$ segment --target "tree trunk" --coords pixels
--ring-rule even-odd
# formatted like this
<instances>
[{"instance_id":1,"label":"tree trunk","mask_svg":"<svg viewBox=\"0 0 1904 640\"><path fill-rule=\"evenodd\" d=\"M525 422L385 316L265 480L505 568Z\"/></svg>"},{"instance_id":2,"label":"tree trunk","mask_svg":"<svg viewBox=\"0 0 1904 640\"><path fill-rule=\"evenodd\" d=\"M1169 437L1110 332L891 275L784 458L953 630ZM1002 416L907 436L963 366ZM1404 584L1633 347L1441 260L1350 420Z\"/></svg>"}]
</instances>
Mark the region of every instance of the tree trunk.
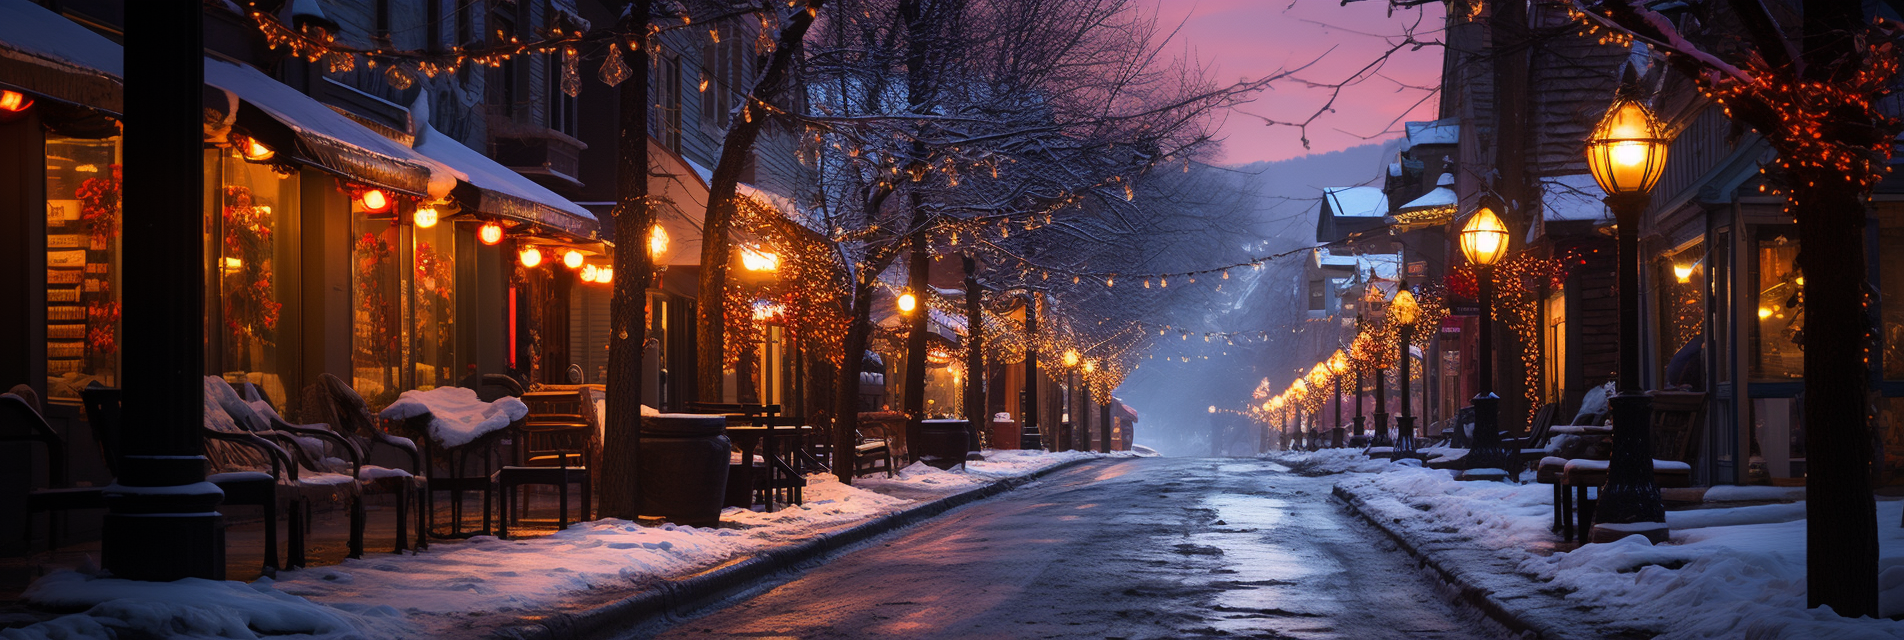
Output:
<instances>
[{"instance_id":1,"label":"tree trunk","mask_svg":"<svg viewBox=\"0 0 1904 640\"><path fill-rule=\"evenodd\" d=\"M1808 455L1806 492L1809 605L1831 607L1838 614L1852 617L1878 614L1878 540L1870 473L1874 452L1866 408L1867 369L1863 349L1868 328L1867 311L1863 308L1866 268L1863 247L1865 209L1859 192L1843 184L1843 175L1817 170L1813 176L1799 175L1795 181L1817 180L1818 188L1793 191L1800 239L1799 265L1804 275L1804 424Z\"/></svg>"},{"instance_id":2,"label":"tree trunk","mask_svg":"<svg viewBox=\"0 0 1904 640\"><path fill-rule=\"evenodd\" d=\"M968 252L961 257L965 276L964 280L967 323L966 354L966 378L963 398L964 410L971 429L971 450L979 450L977 435L985 430L988 425L984 399L984 385L985 375L983 363L984 336L982 322L981 294L976 274L976 258Z\"/></svg>"},{"instance_id":3,"label":"tree trunk","mask_svg":"<svg viewBox=\"0 0 1904 640\"><path fill-rule=\"evenodd\" d=\"M916 307L907 319L908 328L906 341L903 408L907 421L909 433L916 432L919 422L926 418L925 400L928 315L930 307L928 291L929 281L930 255L926 230L923 224L925 216L920 195L915 190L909 196L913 212L913 233L910 240L910 258L908 270L908 288L916 298Z\"/></svg>"},{"instance_id":4,"label":"tree trunk","mask_svg":"<svg viewBox=\"0 0 1904 640\"><path fill-rule=\"evenodd\" d=\"M807 0L808 10L796 12L777 40L775 49L748 95L743 97L739 113L732 117L711 177L702 233L701 267L697 324L697 396L702 401L718 401L722 393L725 335L723 295L726 287L730 247L729 238L738 183L749 153L769 115L755 103L770 103L785 93L789 85L788 72L806 34L826 0ZM765 2L766 10L778 10L773 2Z\"/></svg>"},{"instance_id":5,"label":"tree trunk","mask_svg":"<svg viewBox=\"0 0 1904 640\"><path fill-rule=\"evenodd\" d=\"M865 349L871 332L870 311L873 287L870 273L862 271L854 280L851 312L852 316L845 339L834 404L835 417L832 448L833 466L837 479L848 486L852 483L855 460L854 449L857 443L858 408L861 372Z\"/></svg>"},{"instance_id":6,"label":"tree trunk","mask_svg":"<svg viewBox=\"0 0 1904 640\"><path fill-rule=\"evenodd\" d=\"M612 280L611 329L607 375L607 414L605 418L598 503L602 516L631 519L639 515L642 498L638 481L640 408L642 404L642 361L647 332L645 293L653 278L652 256L646 251L648 230L654 225L654 212L648 201L648 54L645 48L633 47L628 63L633 74L619 86L618 106L620 125L617 176L617 203L612 212L616 250L613 260L617 277ZM623 29L639 33L645 31L650 17L649 4L643 0L631 3Z\"/></svg>"}]
</instances>

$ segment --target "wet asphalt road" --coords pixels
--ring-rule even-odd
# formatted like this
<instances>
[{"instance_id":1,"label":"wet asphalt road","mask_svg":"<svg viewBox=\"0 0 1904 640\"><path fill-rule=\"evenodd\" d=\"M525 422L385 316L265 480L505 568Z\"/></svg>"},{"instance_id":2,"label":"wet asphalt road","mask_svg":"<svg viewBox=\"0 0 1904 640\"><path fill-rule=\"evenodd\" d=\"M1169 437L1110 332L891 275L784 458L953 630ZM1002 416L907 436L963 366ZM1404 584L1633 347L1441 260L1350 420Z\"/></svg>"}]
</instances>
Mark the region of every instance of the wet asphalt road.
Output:
<instances>
[{"instance_id":1,"label":"wet asphalt road","mask_svg":"<svg viewBox=\"0 0 1904 640\"><path fill-rule=\"evenodd\" d=\"M1491 636L1473 612L1452 607L1406 555L1328 498L1333 479L1297 476L1272 463L1247 459L1150 458L1095 462L1060 471L1024 488L957 509L913 527L889 534L778 584L661 628L641 628L624 637L707 638L1165 638L1198 637L1311 638L1466 638Z\"/></svg>"}]
</instances>

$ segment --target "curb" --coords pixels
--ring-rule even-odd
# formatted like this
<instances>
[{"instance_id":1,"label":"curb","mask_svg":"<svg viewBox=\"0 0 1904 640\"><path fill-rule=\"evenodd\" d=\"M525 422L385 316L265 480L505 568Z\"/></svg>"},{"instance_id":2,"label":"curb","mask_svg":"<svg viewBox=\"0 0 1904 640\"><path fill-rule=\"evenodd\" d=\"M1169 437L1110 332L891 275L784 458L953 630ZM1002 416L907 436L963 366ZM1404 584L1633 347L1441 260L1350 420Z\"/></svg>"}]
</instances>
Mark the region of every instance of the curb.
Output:
<instances>
[{"instance_id":1,"label":"curb","mask_svg":"<svg viewBox=\"0 0 1904 640\"><path fill-rule=\"evenodd\" d=\"M760 584L767 578L828 557L839 550L888 532L915 524L949 510L1012 490L1057 471L1108 458L1081 458L1056 464L1026 475L1006 479L879 516L849 527L784 547L772 548L678 579L661 579L640 593L579 611L532 615L519 623L496 630L490 637L524 640L550 640L590 636L612 625L631 626L661 615L681 615L745 588Z\"/></svg>"},{"instance_id":2,"label":"curb","mask_svg":"<svg viewBox=\"0 0 1904 640\"><path fill-rule=\"evenodd\" d=\"M1533 597L1525 596L1502 598L1494 590L1482 585L1477 575L1486 571L1473 568L1475 557L1463 557L1453 549L1427 541L1413 540L1402 528L1375 515L1374 510L1362 497L1338 484L1332 488L1333 495L1342 500L1350 512L1383 532L1401 548L1411 554L1453 588L1460 601L1473 607L1517 637L1552 640L1566 640L1596 637L1583 634L1583 624L1577 620L1561 620L1522 604ZM1491 555L1478 548L1468 550L1470 556ZM1549 603L1549 609L1558 603Z\"/></svg>"}]
</instances>

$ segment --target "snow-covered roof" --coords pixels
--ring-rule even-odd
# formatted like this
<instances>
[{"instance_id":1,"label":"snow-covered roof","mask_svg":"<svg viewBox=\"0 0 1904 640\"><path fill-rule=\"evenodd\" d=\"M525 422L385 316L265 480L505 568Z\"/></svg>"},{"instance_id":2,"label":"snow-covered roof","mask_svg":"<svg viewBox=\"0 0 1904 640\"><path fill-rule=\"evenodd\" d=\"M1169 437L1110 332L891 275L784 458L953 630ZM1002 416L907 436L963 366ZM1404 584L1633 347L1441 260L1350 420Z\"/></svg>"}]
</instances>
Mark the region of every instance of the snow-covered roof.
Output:
<instances>
[{"instance_id":1,"label":"snow-covered roof","mask_svg":"<svg viewBox=\"0 0 1904 640\"><path fill-rule=\"evenodd\" d=\"M432 170L440 164L410 148L359 124L314 99L246 65L208 57L204 61L204 82L263 113L292 131L297 137L297 149L286 151L302 160L323 166L356 180L413 194L426 194L434 200L446 198L455 185L455 176Z\"/></svg>"},{"instance_id":2,"label":"snow-covered roof","mask_svg":"<svg viewBox=\"0 0 1904 640\"><path fill-rule=\"evenodd\" d=\"M1582 174L1540 178L1543 218L1547 221L1594 221L1611 219L1611 215L1604 203L1605 193L1591 175Z\"/></svg>"},{"instance_id":3,"label":"snow-covered roof","mask_svg":"<svg viewBox=\"0 0 1904 640\"><path fill-rule=\"evenodd\" d=\"M1404 149L1422 145L1447 144L1457 144L1459 137L1460 129L1457 118L1445 118L1440 120L1408 122L1404 125L1407 133Z\"/></svg>"},{"instance_id":4,"label":"snow-covered roof","mask_svg":"<svg viewBox=\"0 0 1904 640\"><path fill-rule=\"evenodd\" d=\"M1401 270L1402 258L1399 254L1366 254L1355 256L1358 275L1363 279L1392 281L1399 280Z\"/></svg>"},{"instance_id":5,"label":"snow-covered roof","mask_svg":"<svg viewBox=\"0 0 1904 640\"><path fill-rule=\"evenodd\" d=\"M1314 249L1313 253L1316 266L1324 268L1354 268L1358 264L1356 256L1350 255L1338 255L1330 253L1323 249Z\"/></svg>"},{"instance_id":6,"label":"snow-covered roof","mask_svg":"<svg viewBox=\"0 0 1904 640\"><path fill-rule=\"evenodd\" d=\"M123 50L121 46L66 18L27 0L0 0L0 77L23 89L60 100L94 107L114 113L122 113Z\"/></svg>"},{"instance_id":7,"label":"snow-covered roof","mask_svg":"<svg viewBox=\"0 0 1904 640\"><path fill-rule=\"evenodd\" d=\"M457 179L475 188L480 193L473 204L478 211L544 224L587 238L600 229L597 218L584 208L434 129L430 122L427 93L420 95L411 107L411 114L419 125L415 138L415 150L439 163Z\"/></svg>"},{"instance_id":8,"label":"snow-covered roof","mask_svg":"<svg viewBox=\"0 0 1904 640\"><path fill-rule=\"evenodd\" d=\"M1459 201L1452 187L1454 181L1451 174L1444 173L1437 179L1437 188L1401 206L1399 211L1408 211L1453 206Z\"/></svg>"},{"instance_id":9,"label":"snow-covered roof","mask_svg":"<svg viewBox=\"0 0 1904 640\"><path fill-rule=\"evenodd\" d=\"M784 216L798 216L799 210L791 198L759 188L743 182L737 184L736 192L740 195L747 196L768 204L780 210ZM704 184L711 184L712 176L711 170L690 159L683 158L701 179Z\"/></svg>"},{"instance_id":10,"label":"snow-covered roof","mask_svg":"<svg viewBox=\"0 0 1904 640\"><path fill-rule=\"evenodd\" d=\"M1323 189L1325 201L1335 216L1342 217L1379 217L1387 213L1387 198L1382 189L1370 186L1355 186L1353 187L1329 187Z\"/></svg>"}]
</instances>

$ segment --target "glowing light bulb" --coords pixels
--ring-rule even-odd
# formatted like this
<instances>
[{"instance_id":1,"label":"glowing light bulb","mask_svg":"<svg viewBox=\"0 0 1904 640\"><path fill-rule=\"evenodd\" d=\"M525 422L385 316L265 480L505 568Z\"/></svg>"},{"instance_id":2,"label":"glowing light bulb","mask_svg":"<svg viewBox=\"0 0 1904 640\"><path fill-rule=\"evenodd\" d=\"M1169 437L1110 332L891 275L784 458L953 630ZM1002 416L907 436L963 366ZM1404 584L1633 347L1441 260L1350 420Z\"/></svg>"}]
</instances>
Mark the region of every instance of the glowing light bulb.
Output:
<instances>
[{"instance_id":1,"label":"glowing light bulb","mask_svg":"<svg viewBox=\"0 0 1904 640\"><path fill-rule=\"evenodd\" d=\"M897 300L897 305L900 311L904 313L911 313L917 308L917 299L913 293L907 292L901 294Z\"/></svg>"},{"instance_id":2,"label":"glowing light bulb","mask_svg":"<svg viewBox=\"0 0 1904 640\"><path fill-rule=\"evenodd\" d=\"M584 262L584 255L572 249L565 252L563 256L563 262L566 267L570 269L578 269L582 267Z\"/></svg>"},{"instance_id":3,"label":"glowing light bulb","mask_svg":"<svg viewBox=\"0 0 1904 640\"><path fill-rule=\"evenodd\" d=\"M669 237L665 229L656 223L651 229L648 248L652 259L658 262L662 255L666 253L669 245Z\"/></svg>"},{"instance_id":4,"label":"glowing light bulb","mask_svg":"<svg viewBox=\"0 0 1904 640\"><path fill-rule=\"evenodd\" d=\"M33 100L19 92L5 90L0 92L0 110L11 112L21 112L33 105Z\"/></svg>"},{"instance_id":5,"label":"glowing light bulb","mask_svg":"<svg viewBox=\"0 0 1904 640\"><path fill-rule=\"evenodd\" d=\"M421 228L430 228L436 226L439 220L439 212L433 207L424 207L416 210L413 215L413 221L416 227Z\"/></svg>"},{"instance_id":6,"label":"glowing light bulb","mask_svg":"<svg viewBox=\"0 0 1904 640\"><path fill-rule=\"evenodd\" d=\"M389 206L389 201L387 196L381 190L375 189L370 189L363 192L360 198L360 203L366 211L375 213L385 211Z\"/></svg>"},{"instance_id":7,"label":"glowing light bulb","mask_svg":"<svg viewBox=\"0 0 1904 640\"><path fill-rule=\"evenodd\" d=\"M580 279L585 282L596 282L599 270L597 266L591 264L584 266L579 275Z\"/></svg>"},{"instance_id":8,"label":"glowing light bulb","mask_svg":"<svg viewBox=\"0 0 1904 640\"><path fill-rule=\"evenodd\" d=\"M478 237L481 242L486 245L497 245L503 238L504 232L501 226L493 222L486 222L478 229Z\"/></svg>"},{"instance_id":9,"label":"glowing light bulb","mask_svg":"<svg viewBox=\"0 0 1904 640\"><path fill-rule=\"evenodd\" d=\"M1680 283L1687 283L1689 282L1694 269L1692 265L1675 265L1673 269L1676 280Z\"/></svg>"},{"instance_id":10,"label":"glowing light bulb","mask_svg":"<svg viewBox=\"0 0 1904 640\"><path fill-rule=\"evenodd\" d=\"M1773 310L1764 306L1760 306L1757 311L1758 316L1761 320L1769 318L1773 314Z\"/></svg>"},{"instance_id":11,"label":"glowing light bulb","mask_svg":"<svg viewBox=\"0 0 1904 640\"><path fill-rule=\"evenodd\" d=\"M542 260L542 255L539 249L534 246L529 246L522 249L519 253L520 262L525 267L533 268L539 265Z\"/></svg>"}]
</instances>

